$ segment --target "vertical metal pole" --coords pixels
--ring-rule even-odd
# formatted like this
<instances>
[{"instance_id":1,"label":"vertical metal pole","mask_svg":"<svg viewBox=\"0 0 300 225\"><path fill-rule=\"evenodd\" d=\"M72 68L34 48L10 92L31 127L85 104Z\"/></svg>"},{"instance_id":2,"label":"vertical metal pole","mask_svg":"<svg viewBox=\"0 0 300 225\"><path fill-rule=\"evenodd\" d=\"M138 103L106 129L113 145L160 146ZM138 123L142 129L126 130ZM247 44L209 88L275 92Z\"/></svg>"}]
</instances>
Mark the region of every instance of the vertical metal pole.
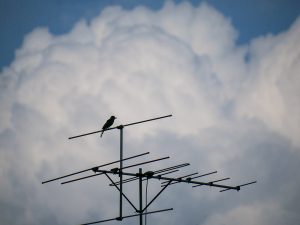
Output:
<instances>
[{"instance_id":1,"label":"vertical metal pole","mask_svg":"<svg viewBox=\"0 0 300 225\"><path fill-rule=\"evenodd\" d=\"M119 129L120 129L120 174L119 172L120 180L120 215L120 219L122 219L122 194L123 196L122 189L122 176L123 160L123 126L121 125Z\"/></svg>"},{"instance_id":2,"label":"vertical metal pole","mask_svg":"<svg viewBox=\"0 0 300 225\"><path fill-rule=\"evenodd\" d=\"M139 194L140 208L139 213L140 211L140 225L142 225L142 168L139 168L139 175L140 173L139 182Z\"/></svg>"}]
</instances>

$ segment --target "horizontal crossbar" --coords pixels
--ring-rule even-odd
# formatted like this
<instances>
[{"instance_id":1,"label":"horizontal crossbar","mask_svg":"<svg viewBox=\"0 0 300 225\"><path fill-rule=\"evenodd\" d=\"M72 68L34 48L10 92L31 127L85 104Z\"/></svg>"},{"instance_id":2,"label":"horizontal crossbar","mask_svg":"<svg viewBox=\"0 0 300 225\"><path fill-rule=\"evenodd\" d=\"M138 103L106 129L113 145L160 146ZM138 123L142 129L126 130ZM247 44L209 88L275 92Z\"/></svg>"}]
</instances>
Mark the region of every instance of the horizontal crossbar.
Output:
<instances>
[{"instance_id":1,"label":"horizontal crossbar","mask_svg":"<svg viewBox=\"0 0 300 225\"><path fill-rule=\"evenodd\" d=\"M151 121L164 118L172 116L173 115L166 115L168 116L164 116L155 118L142 121L131 123L129 124L121 125L122 127L129 126L137 124ZM71 137L68 138L71 139L72 139L80 137L89 135L101 132L104 130L100 130L98 131L88 133L75 136ZM116 129L120 126L118 126L114 127L105 129L105 131L115 129Z\"/></svg>"},{"instance_id":2,"label":"horizontal crossbar","mask_svg":"<svg viewBox=\"0 0 300 225\"><path fill-rule=\"evenodd\" d=\"M207 182L193 181L189 179L175 178L163 177L159 175L154 175L156 176L152 176L151 179L159 179L168 181L169 180L180 182L188 183L197 184L208 186L218 187L221 188L225 188L238 190L240 188L237 186L231 186L215 184L210 182ZM136 177L142 176L145 177L145 175L144 174L140 175L139 173L132 173L122 172L123 175L131 176ZM103 172L115 174L114 173L113 171L99 170L97 171L99 172Z\"/></svg>"},{"instance_id":3,"label":"horizontal crossbar","mask_svg":"<svg viewBox=\"0 0 300 225\"><path fill-rule=\"evenodd\" d=\"M81 224L82 225L87 225L99 223L111 221L116 220L120 221L121 220L127 218L138 216L140 216L140 214L132 214L134 215L125 216L121 218L119 217L114 218L105 220L97 221L89 223ZM167 209L155 211L150 212L142 213L142 215L151 214L161 212L172 210L174 209L172 208L168 208L170 209Z\"/></svg>"}]
</instances>

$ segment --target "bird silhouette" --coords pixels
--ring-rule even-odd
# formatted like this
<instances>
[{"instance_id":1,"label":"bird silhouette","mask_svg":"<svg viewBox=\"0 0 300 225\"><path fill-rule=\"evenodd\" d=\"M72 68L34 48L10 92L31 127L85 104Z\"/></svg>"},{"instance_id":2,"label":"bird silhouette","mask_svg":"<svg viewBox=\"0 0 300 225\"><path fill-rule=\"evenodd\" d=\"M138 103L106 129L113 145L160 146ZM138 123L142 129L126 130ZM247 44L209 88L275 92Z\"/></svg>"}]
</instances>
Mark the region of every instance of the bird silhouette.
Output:
<instances>
[{"instance_id":1,"label":"bird silhouette","mask_svg":"<svg viewBox=\"0 0 300 225\"><path fill-rule=\"evenodd\" d=\"M115 116L111 116L110 119L107 120L105 124L104 124L102 128L102 132L100 137L102 137L103 134L105 130L109 128L109 127L113 125L114 121L116 118Z\"/></svg>"}]
</instances>

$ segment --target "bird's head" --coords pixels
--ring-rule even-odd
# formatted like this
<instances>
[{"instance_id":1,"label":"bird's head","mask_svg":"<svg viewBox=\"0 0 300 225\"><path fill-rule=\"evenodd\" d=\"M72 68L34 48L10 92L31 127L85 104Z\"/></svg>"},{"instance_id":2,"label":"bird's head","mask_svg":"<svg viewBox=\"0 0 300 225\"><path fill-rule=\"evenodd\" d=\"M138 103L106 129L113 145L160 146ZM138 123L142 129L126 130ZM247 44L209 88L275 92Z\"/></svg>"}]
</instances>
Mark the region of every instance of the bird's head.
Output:
<instances>
[{"instance_id":1,"label":"bird's head","mask_svg":"<svg viewBox=\"0 0 300 225\"><path fill-rule=\"evenodd\" d=\"M117 116L116 118L113 114L113 117L112 115L110 119L117 119Z\"/></svg>"}]
</instances>

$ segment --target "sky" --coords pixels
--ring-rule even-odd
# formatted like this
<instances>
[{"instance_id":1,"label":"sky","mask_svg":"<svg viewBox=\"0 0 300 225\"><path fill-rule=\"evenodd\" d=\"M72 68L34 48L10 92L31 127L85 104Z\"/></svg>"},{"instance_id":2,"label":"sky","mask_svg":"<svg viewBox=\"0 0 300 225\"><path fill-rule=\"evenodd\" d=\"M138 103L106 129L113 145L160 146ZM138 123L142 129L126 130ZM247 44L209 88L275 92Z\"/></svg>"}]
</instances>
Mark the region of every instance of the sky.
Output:
<instances>
[{"instance_id":1,"label":"sky","mask_svg":"<svg viewBox=\"0 0 300 225\"><path fill-rule=\"evenodd\" d=\"M76 22L83 18L89 21L93 18L99 15L99 12L108 6L119 5L124 9L131 10L137 6L142 5L153 10L158 10L162 8L164 4L164 0L145 0L141 1L135 0L103 0L99 1L95 0L29 0L2 0L0 3L0 27L1 31L0 40L0 68L10 65L15 56L15 50L21 47L25 35L29 33L37 27L48 27L52 34L59 35L70 32ZM208 0L207 2L227 17L231 18L231 22L235 28L240 32L235 44L248 44L252 38L270 33L277 34L289 28L291 24L295 21L300 12L300 2L297 0L250 0L246 1L232 0ZM196 7L203 1L197 0L191 0L189 2ZM183 0L175 0L175 3L179 4Z\"/></svg>"},{"instance_id":2,"label":"sky","mask_svg":"<svg viewBox=\"0 0 300 225\"><path fill-rule=\"evenodd\" d=\"M99 130L111 115L116 115L115 126L172 114L169 118L131 126L124 129L124 158L150 151L147 156L124 162L125 166L167 156L171 159L143 166L143 171L156 170L183 163L191 164L171 176L177 177L196 172L200 174L218 171L218 173L198 180L206 182L231 177L219 184L234 186L254 181L258 183L243 187L239 192L233 191L219 192L220 188L206 187L192 188L190 184L181 183L168 187L150 207L149 212L173 207L175 210L147 216L147 224L195 224L202 225L233 224L260 225L299 224L300 218L299 164L300 154L300 76L300 22L298 1L226 1L127 1L1 1L1 45L0 102L0 224L79 224L118 217L118 192L104 176L62 185L69 178L41 185L42 181L117 160L119 156L119 130L106 131L101 139L97 134L71 140L67 137ZM124 185L124 192L137 206L138 200L138 182L132 182ZM160 181L149 180L148 199L152 198L160 189ZM124 215L130 215L135 213L128 203L124 203ZM138 217L121 221L124 225L138 223ZM73 178L94 174L90 171ZM138 172L138 167L127 170L134 173ZM118 176L111 176L117 182Z\"/></svg>"}]
</instances>

